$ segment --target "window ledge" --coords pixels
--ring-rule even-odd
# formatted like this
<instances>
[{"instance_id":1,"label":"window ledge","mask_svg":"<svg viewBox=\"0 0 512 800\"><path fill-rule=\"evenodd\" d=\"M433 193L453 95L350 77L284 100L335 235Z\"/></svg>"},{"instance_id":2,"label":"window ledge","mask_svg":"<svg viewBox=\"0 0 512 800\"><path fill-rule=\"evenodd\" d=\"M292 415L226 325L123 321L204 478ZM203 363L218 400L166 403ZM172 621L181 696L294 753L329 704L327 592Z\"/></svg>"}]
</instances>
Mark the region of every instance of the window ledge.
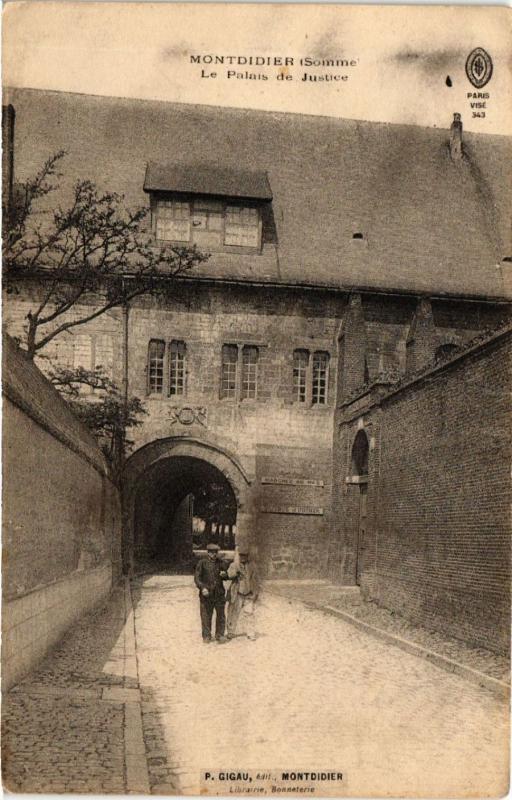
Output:
<instances>
[{"instance_id":1,"label":"window ledge","mask_svg":"<svg viewBox=\"0 0 512 800\"><path fill-rule=\"evenodd\" d=\"M316 411L320 412L327 411L332 411L334 407L330 404L316 404L300 403L292 400L291 405L292 407L303 411Z\"/></svg>"},{"instance_id":2,"label":"window ledge","mask_svg":"<svg viewBox=\"0 0 512 800\"><path fill-rule=\"evenodd\" d=\"M249 399L245 398L244 399L236 398L218 398L219 402L223 403L241 405L239 406L253 405L257 405L261 403L268 402L268 400L264 398L253 398Z\"/></svg>"},{"instance_id":3,"label":"window ledge","mask_svg":"<svg viewBox=\"0 0 512 800\"><path fill-rule=\"evenodd\" d=\"M190 398L186 395L172 395L152 393L145 395L145 401L171 401L177 403L186 403L190 401Z\"/></svg>"}]
</instances>

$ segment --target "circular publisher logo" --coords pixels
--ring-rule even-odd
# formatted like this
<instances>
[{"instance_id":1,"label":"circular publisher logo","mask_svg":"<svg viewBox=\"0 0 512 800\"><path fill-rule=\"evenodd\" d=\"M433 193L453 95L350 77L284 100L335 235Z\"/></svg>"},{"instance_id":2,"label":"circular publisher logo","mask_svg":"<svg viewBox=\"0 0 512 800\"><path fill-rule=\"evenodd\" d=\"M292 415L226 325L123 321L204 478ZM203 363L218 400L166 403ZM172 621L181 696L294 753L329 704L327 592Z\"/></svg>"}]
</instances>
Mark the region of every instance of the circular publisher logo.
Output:
<instances>
[{"instance_id":1,"label":"circular publisher logo","mask_svg":"<svg viewBox=\"0 0 512 800\"><path fill-rule=\"evenodd\" d=\"M475 48L469 55L466 62L466 72L468 79L475 88L481 88L487 84L492 77L493 69L493 64L490 55L482 48Z\"/></svg>"}]
</instances>

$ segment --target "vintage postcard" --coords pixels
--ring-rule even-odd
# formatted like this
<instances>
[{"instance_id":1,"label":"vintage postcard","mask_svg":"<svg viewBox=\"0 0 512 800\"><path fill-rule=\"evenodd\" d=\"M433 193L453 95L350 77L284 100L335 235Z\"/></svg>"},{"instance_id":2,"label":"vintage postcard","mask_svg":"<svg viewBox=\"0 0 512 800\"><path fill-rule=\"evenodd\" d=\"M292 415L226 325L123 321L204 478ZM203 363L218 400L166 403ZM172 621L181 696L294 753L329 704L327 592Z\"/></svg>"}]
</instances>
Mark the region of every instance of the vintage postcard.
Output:
<instances>
[{"instance_id":1,"label":"vintage postcard","mask_svg":"<svg viewBox=\"0 0 512 800\"><path fill-rule=\"evenodd\" d=\"M3 518L2 761L5 792L50 794L466 798L504 796L509 788L512 210L511 11L505 7L39 2L7 2L3 10Z\"/></svg>"}]
</instances>

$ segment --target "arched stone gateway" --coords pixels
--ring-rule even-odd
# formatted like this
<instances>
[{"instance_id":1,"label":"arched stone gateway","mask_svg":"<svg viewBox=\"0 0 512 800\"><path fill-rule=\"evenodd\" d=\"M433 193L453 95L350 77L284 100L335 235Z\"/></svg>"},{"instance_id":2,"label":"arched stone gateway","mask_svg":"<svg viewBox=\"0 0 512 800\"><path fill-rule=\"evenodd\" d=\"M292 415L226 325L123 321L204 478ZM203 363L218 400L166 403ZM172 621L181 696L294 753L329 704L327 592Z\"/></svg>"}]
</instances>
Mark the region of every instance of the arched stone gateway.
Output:
<instances>
[{"instance_id":1,"label":"arched stone gateway","mask_svg":"<svg viewBox=\"0 0 512 800\"><path fill-rule=\"evenodd\" d=\"M154 441L135 452L126 462L124 488L124 525L123 558L125 571L131 572L138 563L150 560L154 562L169 565L183 571L191 568L193 563L192 542L192 506L189 498L208 494L208 486L217 491L226 504L226 517L231 531L236 518L237 540L253 544L254 512L250 478L236 456L212 443L187 438L171 437ZM221 544L229 548L234 543L229 536Z\"/></svg>"}]
</instances>

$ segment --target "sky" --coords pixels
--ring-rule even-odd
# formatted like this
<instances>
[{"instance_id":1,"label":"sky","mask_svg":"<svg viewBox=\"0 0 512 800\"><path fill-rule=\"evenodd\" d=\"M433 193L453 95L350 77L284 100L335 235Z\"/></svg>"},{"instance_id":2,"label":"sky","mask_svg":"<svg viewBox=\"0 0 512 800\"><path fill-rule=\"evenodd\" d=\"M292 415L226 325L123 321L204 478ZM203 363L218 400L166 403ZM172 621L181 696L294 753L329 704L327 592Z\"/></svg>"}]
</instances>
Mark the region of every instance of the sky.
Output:
<instances>
[{"instance_id":1,"label":"sky","mask_svg":"<svg viewBox=\"0 0 512 800\"><path fill-rule=\"evenodd\" d=\"M454 112L461 113L465 129L488 133L512 134L511 95L512 8L491 6L353 6L272 4L36 2L8 2L3 11L3 85L205 104L253 108L449 128ZM491 58L493 69L491 80L481 90L472 86L465 73L466 59L475 48L483 48ZM191 56L226 56L294 59L284 69L278 64L266 65L191 63ZM348 61L349 65L306 66L299 63L300 58Z\"/></svg>"}]
</instances>

